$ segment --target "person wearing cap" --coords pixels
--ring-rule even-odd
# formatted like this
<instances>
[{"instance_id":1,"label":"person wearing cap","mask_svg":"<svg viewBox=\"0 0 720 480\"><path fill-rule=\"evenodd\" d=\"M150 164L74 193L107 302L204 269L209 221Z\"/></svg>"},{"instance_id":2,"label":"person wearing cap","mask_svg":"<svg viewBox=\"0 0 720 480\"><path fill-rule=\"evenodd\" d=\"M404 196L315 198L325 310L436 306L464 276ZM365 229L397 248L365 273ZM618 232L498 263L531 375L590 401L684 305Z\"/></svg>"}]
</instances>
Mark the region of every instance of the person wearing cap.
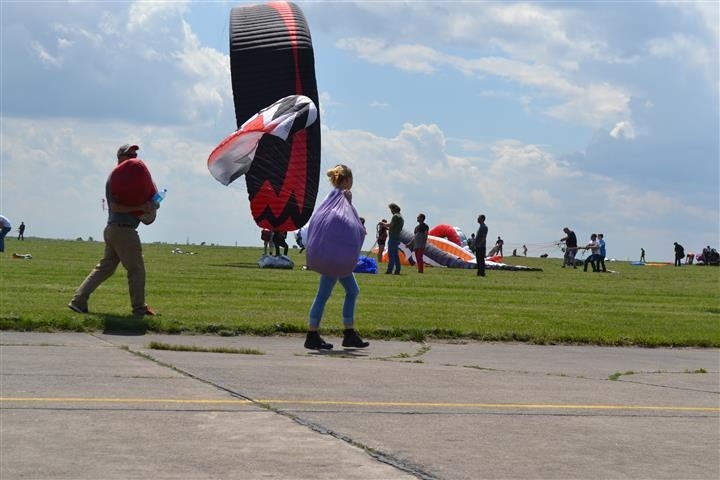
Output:
<instances>
[{"instance_id":1,"label":"person wearing cap","mask_svg":"<svg viewBox=\"0 0 720 480\"><path fill-rule=\"evenodd\" d=\"M153 315L157 314L145 303L145 269L140 239L136 229L140 222L138 214L154 213L157 206L151 199L140 205L124 205L115 199L111 190L111 174L106 183L106 196L108 208L108 221L103 233L105 244L104 256L78 288L68 306L72 310L78 313L88 313L88 301L91 294L107 279L113 274L120 263L126 268L133 315ZM117 154L117 166L128 160L137 158L138 145L126 144L119 147ZM141 185L130 185L131 188L139 188Z\"/></svg>"}]
</instances>

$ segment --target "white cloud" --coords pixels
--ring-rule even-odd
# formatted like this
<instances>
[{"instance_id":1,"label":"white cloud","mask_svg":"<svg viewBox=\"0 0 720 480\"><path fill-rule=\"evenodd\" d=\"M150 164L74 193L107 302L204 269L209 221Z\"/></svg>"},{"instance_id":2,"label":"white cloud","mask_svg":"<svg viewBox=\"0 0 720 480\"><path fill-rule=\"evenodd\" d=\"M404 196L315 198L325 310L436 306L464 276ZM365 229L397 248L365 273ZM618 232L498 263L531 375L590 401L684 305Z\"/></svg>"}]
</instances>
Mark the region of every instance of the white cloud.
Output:
<instances>
[{"instance_id":1,"label":"white cloud","mask_svg":"<svg viewBox=\"0 0 720 480\"><path fill-rule=\"evenodd\" d=\"M718 51L713 52L702 40L683 34L673 34L672 36L663 38L656 38L649 41L647 46L649 54L656 57L665 58L672 58L678 60L690 62L703 67L707 67L717 63L717 59L713 55Z\"/></svg>"},{"instance_id":2,"label":"white cloud","mask_svg":"<svg viewBox=\"0 0 720 480\"><path fill-rule=\"evenodd\" d=\"M635 138L635 131L633 126L631 122L627 121L623 121L617 123L614 128L610 131L609 135L614 138L618 138L622 137L631 140Z\"/></svg>"},{"instance_id":3,"label":"white cloud","mask_svg":"<svg viewBox=\"0 0 720 480\"><path fill-rule=\"evenodd\" d=\"M535 64L499 57L487 57L475 59L469 59L442 53L430 48L418 45L391 45L384 41L366 38L347 38L336 43L339 48L351 51L366 61L377 64L390 66L413 73L431 74L445 67L450 67L467 75L483 76L488 74L512 80L520 85L536 89L539 94L558 98L562 103L546 110L546 114L564 121L572 121L595 127L603 126L609 123L613 124L622 118L627 118L631 114L629 106L630 96L624 89L607 83L582 85L575 83L566 77L564 73L545 65Z\"/></svg>"},{"instance_id":4,"label":"white cloud","mask_svg":"<svg viewBox=\"0 0 720 480\"><path fill-rule=\"evenodd\" d=\"M41 107L44 114L81 118L106 118L111 111L111 117L163 123L186 124L198 122L207 126L216 126L220 137L235 128L228 55L202 45L183 16L188 10L185 2L139 2L130 5L114 3L83 5L66 5L44 12L46 16L23 16L22 9L9 11L3 22L8 22L14 29L3 23L3 85L14 94L3 98L3 113L22 115L29 105ZM52 81L48 81L47 69L53 69ZM27 60L28 48L35 56Z\"/></svg>"},{"instance_id":5,"label":"white cloud","mask_svg":"<svg viewBox=\"0 0 720 480\"><path fill-rule=\"evenodd\" d=\"M130 32L139 31L144 31L154 28L163 28L163 22L170 18L175 18L187 12L188 0L179 0L170 2L153 2L137 1L131 4L128 16L127 27Z\"/></svg>"},{"instance_id":6,"label":"white cloud","mask_svg":"<svg viewBox=\"0 0 720 480\"><path fill-rule=\"evenodd\" d=\"M54 56L50 53L37 41L33 41L31 44L31 47L41 62L45 65L51 67L59 68L62 64L62 59L58 56Z\"/></svg>"},{"instance_id":7,"label":"white cloud","mask_svg":"<svg viewBox=\"0 0 720 480\"><path fill-rule=\"evenodd\" d=\"M583 62L592 61L613 64L636 62L637 58L623 55L614 51L603 36L591 9L589 14L580 9L562 4L546 5L530 3L484 2L428 2L393 3L357 2L328 9L323 5L323 13L312 12L321 16L325 14L338 15L337 9L345 8L350 11L340 15L362 18L359 31L369 31L370 25L376 38L386 38L390 43L405 44L409 38L423 38L426 44L436 49L461 49L509 57L521 61L545 64L562 70L579 71ZM402 25L395 21L399 17L403 18ZM421 64L423 69L430 68L429 64Z\"/></svg>"},{"instance_id":8,"label":"white cloud","mask_svg":"<svg viewBox=\"0 0 720 480\"><path fill-rule=\"evenodd\" d=\"M347 38L338 40L335 46L341 49L353 51L358 57L370 62L382 65L391 65L404 71L427 74L435 72L441 63L445 63L443 55L431 48L420 45L411 45L407 44L391 46L383 40L366 37L362 38Z\"/></svg>"}]
</instances>

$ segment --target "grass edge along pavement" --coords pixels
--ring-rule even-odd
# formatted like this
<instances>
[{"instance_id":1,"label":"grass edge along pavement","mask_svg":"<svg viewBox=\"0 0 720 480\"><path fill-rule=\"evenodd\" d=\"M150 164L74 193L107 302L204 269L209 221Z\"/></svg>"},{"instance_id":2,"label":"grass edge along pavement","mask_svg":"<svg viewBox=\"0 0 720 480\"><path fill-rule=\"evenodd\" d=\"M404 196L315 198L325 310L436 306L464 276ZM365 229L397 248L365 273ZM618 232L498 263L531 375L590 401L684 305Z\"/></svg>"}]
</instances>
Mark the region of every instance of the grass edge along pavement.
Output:
<instances>
[{"instance_id":1,"label":"grass edge along pavement","mask_svg":"<svg viewBox=\"0 0 720 480\"><path fill-rule=\"evenodd\" d=\"M608 267L617 273L602 274L560 268L562 261L556 258L505 257L506 263L543 268L542 272L490 271L484 279L477 278L473 271L430 267L421 275L412 267L404 267L402 276L357 274L361 291L357 308L357 327L363 336L375 339L477 341L515 341L542 344L570 344L720 347L720 310L716 301L720 293L720 270L713 267L636 267L627 262L608 262ZM106 331L110 332L233 335L303 334L306 330L306 317L317 287L317 273L301 270L306 258L293 249L289 253L295 264L294 270L259 269L257 264L262 248L161 244L145 244L148 302L163 315L141 318L130 316L126 276L122 267L91 296L89 315L79 315L65 307L73 292L102 255L102 242L56 240L31 238L23 242L10 240L0 260L0 329L30 331ZM343 297L340 285L326 306L322 327L324 335L340 335L342 328L339 318ZM10 252L32 253L32 259L13 259ZM196 255L173 254L176 248Z\"/></svg>"}]
</instances>

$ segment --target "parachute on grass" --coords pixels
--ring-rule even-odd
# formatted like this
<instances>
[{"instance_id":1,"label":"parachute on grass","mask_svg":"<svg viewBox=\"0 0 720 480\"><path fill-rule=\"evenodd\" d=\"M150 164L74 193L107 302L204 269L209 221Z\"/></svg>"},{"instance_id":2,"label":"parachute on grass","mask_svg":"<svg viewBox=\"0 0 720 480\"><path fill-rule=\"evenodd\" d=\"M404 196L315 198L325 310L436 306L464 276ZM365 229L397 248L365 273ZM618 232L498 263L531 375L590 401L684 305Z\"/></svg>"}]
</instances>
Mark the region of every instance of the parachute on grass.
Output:
<instances>
[{"instance_id":1,"label":"parachute on grass","mask_svg":"<svg viewBox=\"0 0 720 480\"><path fill-rule=\"evenodd\" d=\"M246 138L237 132L221 143L207 162L213 176L226 185L244 174L253 217L259 227L277 231L294 231L303 226L312 215L318 191L320 168L320 139L319 104L314 65L314 56L310 33L305 17L298 6L289 2L273 2L268 4L237 7L232 9L230 19L230 55L232 84L237 127L241 133L245 128L250 137ZM283 110L290 116L280 123L285 127L259 127L255 122L265 121L274 108L273 119Z\"/></svg>"}]
</instances>

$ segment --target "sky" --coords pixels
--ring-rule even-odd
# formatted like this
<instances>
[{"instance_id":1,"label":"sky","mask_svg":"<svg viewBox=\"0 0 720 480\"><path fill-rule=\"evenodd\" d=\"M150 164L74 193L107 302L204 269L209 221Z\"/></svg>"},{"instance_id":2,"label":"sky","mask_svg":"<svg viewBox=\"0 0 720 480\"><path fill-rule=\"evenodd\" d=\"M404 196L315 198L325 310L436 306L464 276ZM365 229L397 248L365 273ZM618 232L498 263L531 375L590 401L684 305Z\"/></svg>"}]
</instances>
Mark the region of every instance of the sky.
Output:
<instances>
[{"instance_id":1,"label":"sky","mask_svg":"<svg viewBox=\"0 0 720 480\"><path fill-rule=\"evenodd\" d=\"M529 255L562 256L555 243L568 225L584 243L592 233L604 233L610 259L637 260L643 247L649 260L672 261L674 241L691 253L720 243L720 143L719 2L353 2L298 2L311 30L320 103L322 138L322 171L343 162L354 172L353 203L370 228L364 249L372 247L374 224L390 215L387 204L398 203L410 229L418 213L425 213L429 227L445 223L461 228L468 236L477 229L477 215L486 214L490 240L502 236L506 254L526 243ZM0 4L0 211L17 226L23 220L28 237L101 239L107 214L101 209L105 183L120 144L137 143L158 187L169 189L154 225L139 227L143 242L261 246L259 230L251 217L244 180L225 187L210 176L206 159L216 144L235 130L228 50L229 11L243 2L48 2L3 0ZM332 189L322 174L318 202Z\"/></svg>"}]
</instances>

